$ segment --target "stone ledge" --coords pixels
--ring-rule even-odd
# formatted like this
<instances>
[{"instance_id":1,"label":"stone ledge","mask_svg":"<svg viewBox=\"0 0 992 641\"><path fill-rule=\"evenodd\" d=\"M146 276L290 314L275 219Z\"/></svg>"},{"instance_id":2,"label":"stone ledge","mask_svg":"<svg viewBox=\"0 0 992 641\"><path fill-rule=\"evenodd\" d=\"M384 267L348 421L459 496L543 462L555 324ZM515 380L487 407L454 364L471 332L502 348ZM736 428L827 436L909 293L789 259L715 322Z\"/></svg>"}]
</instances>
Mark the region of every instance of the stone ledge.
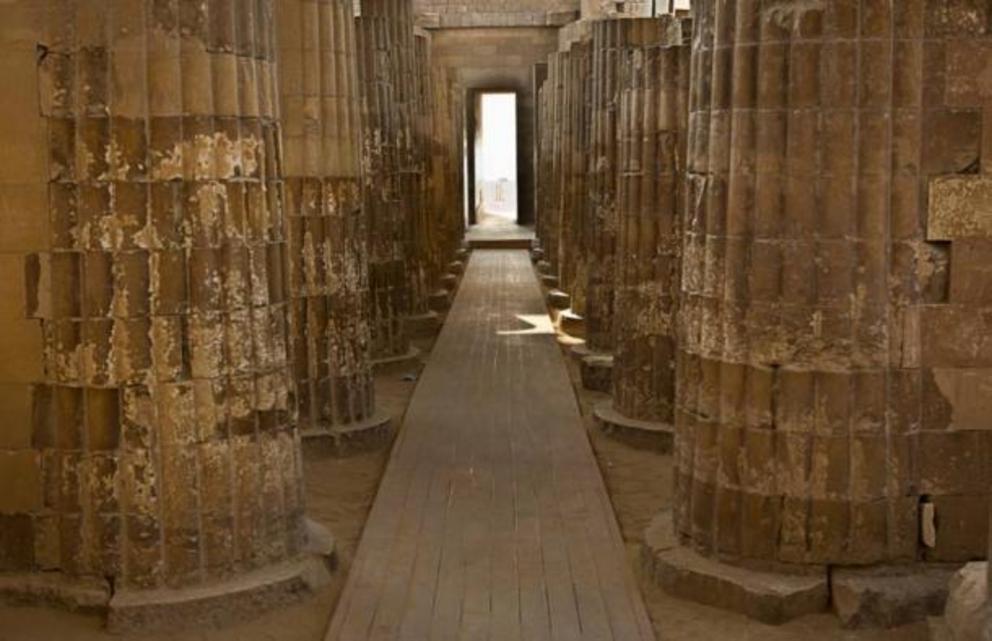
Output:
<instances>
[{"instance_id":1,"label":"stone ledge","mask_svg":"<svg viewBox=\"0 0 992 641\"><path fill-rule=\"evenodd\" d=\"M547 304L552 308L560 311L568 309L571 307L571 298L569 294L557 289L553 289L547 293Z\"/></svg>"},{"instance_id":2,"label":"stone ledge","mask_svg":"<svg viewBox=\"0 0 992 641\"><path fill-rule=\"evenodd\" d=\"M59 608L74 612L95 613L105 614L111 598L110 587L107 583L95 580L85 580L71 579L59 572L43 572L37 573L0 574L0 602L18 606L46 606Z\"/></svg>"},{"instance_id":3,"label":"stone ledge","mask_svg":"<svg viewBox=\"0 0 992 641\"><path fill-rule=\"evenodd\" d=\"M312 428L301 430L301 436L308 450L329 450L332 455L341 457L376 449L389 443L392 433L392 420L390 416L384 413L376 412L372 417L346 425L334 426L328 429Z\"/></svg>"},{"instance_id":4,"label":"stone ledge","mask_svg":"<svg viewBox=\"0 0 992 641\"><path fill-rule=\"evenodd\" d=\"M410 346L407 351L403 354L375 359L372 362L373 370L377 372L390 369L408 366L420 363L421 351L414 346Z\"/></svg>"},{"instance_id":5,"label":"stone ledge","mask_svg":"<svg viewBox=\"0 0 992 641\"><path fill-rule=\"evenodd\" d=\"M584 338L585 334L585 322L583 317L568 309L565 309L559 315L559 326L562 331L570 336L577 338Z\"/></svg>"},{"instance_id":6,"label":"stone ledge","mask_svg":"<svg viewBox=\"0 0 992 641\"><path fill-rule=\"evenodd\" d=\"M440 289L430 294L428 298L428 304L431 309L436 312L444 312L450 309L452 303L451 294L447 289Z\"/></svg>"},{"instance_id":7,"label":"stone ledge","mask_svg":"<svg viewBox=\"0 0 992 641\"><path fill-rule=\"evenodd\" d=\"M616 410L612 401L607 401L596 406L593 411L593 415L603 432L612 438L641 449L648 449L668 454L673 451L675 431L673 427L666 423L646 421L628 418Z\"/></svg>"},{"instance_id":8,"label":"stone ledge","mask_svg":"<svg viewBox=\"0 0 992 641\"><path fill-rule=\"evenodd\" d=\"M949 583L958 566L939 566L920 564L906 567L854 568L836 568L831 570L831 597L833 608L846 628L874 627L888 628L922 621L942 613L947 599Z\"/></svg>"},{"instance_id":9,"label":"stone ledge","mask_svg":"<svg viewBox=\"0 0 992 641\"><path fill-rule=\"evenodd\" d=\"M612 377L614 358L612 354L596 352L589 349L586 344L574 346L571 351L572 356L579 360L580 374L584 389L606 393L612 393Z\"/></svg>"},{"instance_id":10,"label":"stone ledge","mask_svg":"<svg viewBox=\"0 0 992 641\"><path fill-rule=\"evenodd\" d=\"M683 546L664 548L665 540L660 543L656 534L653 539L660 549L653 548L647 535L642 560L650 563L651 575L657 583L672 595L708 605L738 612L763 623L778 625L799 617L827 611L829 599L828 577L825 570L817 575L791 575L763 572L737 567L706 558Z\"/></svg>"},{"instance_id":11,"label":"stone ledge","mask_svg":"<svg viewBox=\"0 0 992 641\"><path fill-rule=\"evenodd\" d=\"M558 276L549 273L545 273L540 276L541 284L548 288L555 288L559 285L559 280Z\"/></svg>"},{"instance_id":12,"label":"stone ledge","mask_svg":"<svg viewBox=\"0 0 992 641\"><path fill-rule=\"evenodd\" d=\"M445 274L441 279L441 281L443 288L450 292L454 292L457 288L459 281L459 277L454 274Z\"/></svg>"},{"instance_id":13,"label":"stone ledge","mask_svg":"<svg viewBox=\"0 0 992 641\"><path fill-rule=\"evenodd\" d=\"M297 602L315 592L330 581L329 561L325 557L309 555L302 559L255 571L230 580L203 586L175 590L121 591L115 594L109 603L107 623L108 630L113 633L167 631L218 626L257 617L262 612Z\"/></svg>"},{"instance_id":14,"label":"stone ledge","mask_svg":"<svg viewBox=\"0 0 992 641\"><path fill-rule=\"evenodd\" d=\"M436 334L439 330L441 326L441 319L436 311L432 310L422 314L407 316L403 318L404 331L411 337L418 338L430 337Z\"/></svg>"}]
</instances>

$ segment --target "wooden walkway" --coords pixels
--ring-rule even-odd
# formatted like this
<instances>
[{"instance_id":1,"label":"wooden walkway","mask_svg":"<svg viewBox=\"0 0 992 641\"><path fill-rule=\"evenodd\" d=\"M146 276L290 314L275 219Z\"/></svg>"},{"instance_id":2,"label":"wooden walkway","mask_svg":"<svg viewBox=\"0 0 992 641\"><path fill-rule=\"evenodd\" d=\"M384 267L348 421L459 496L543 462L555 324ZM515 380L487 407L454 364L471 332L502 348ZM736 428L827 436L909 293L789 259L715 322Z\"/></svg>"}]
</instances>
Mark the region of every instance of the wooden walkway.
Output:
<instances>
[{"instance_id":1,"label":"wooden walkway","mask_svg":"<svg viewBox=\"0 0 992 641\"><path fill-rule=\"evenodd\" d=\"M560 641L596 640L647 641L654 638L594 456L584 432L574 394L526 251L475 251L452 310L416 390L364 532L340 602L326 637L329 641L377 640Z\"/></svg>"}]
</instances>

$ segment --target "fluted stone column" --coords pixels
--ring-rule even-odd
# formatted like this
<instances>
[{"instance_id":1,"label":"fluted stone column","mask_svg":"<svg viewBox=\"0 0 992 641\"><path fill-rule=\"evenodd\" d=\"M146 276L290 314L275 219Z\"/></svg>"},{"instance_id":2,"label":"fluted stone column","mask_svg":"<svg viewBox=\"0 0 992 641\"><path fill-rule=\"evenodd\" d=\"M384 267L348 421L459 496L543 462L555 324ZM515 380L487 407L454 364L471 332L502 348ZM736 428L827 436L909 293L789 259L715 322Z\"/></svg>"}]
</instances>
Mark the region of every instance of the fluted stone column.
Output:
<instances>
[{"instance_id":1,"label":"fluted stone column","mask_svg":"<svg viewBox=\"0 0 992 641\"><path fill-rule=\"evenodd\" d=\"M279 70L284 131L285 189L289 248L290 330L300 422L305 436L329 437L340 452L359 444L358 440L378 442L388 426L389 416L376 413L370 353L371 341L369 302L369 237L361 195L360 157L362 129L353 7L351 0L278 0Z\"/></svg>"},{"instance_id":2,"label":"fluted stone column","mask_svg":"<svg viewBox=\"0 0 992 641\"><path fill-rule=\"evenodd\" d=\"M407 241L408 271L410 282L410 307L405 321L410 335L430 335L437 331L439 324L437 313L430 308L430 298L441 278L438 215L432 207L428 188L431 145L431 95L430 42L427 33L414 34L412 15L408 15L410 45L401 47L410 57L410 67L405 71L402 79L408 95L401 109L409 120L409 134L402 173L403 179L403 201L408 210L410 225Z\"/></svg>"},{"instance_id":3,"label":"fluted stone column","mask_svg":"<svg viewBox=\"0 0 992 641\"><path fill-rule=\"evenodd\" d=\"M385 360L410 356L411 347L402 321L411 307L410 281L407 258L410 228L409 201L403 199L410 185L401 171L409 159L410 122L405 115L406 89L401 80L412 56L411 48L401 46L412 40L412 24L408 24L409 0L364 0L361 7L361 15L356 21L359 62L358 66L363 105L364 139L362 148L363 178L363 205L367 213L370 241L370 275L373 358Z\"/></svg>"},{"instance_id":4,"label":"fluted stone column","mask_svg":"<svg viewBox=\"0 0 992 641\"><path fill-rule=\"evenodd\" d=\"M563 213L562 208L562 196L566 183L563 162L564 124L567 103L566 99L565 86L570 54L566 51L549 54L549 73L545 89L550 93L548 97L550 121L547 125L550 139L550 182L544 186L550 191L547 224L547 236L544 249L547 265L545 269L544 282L550 286L557 286L561 267L560 255Z\"/></svg>"},{"instance_id":5,"label":"fluted stone column","mask_svg":"<svg viewBox=\"0 0 992 641\"><path fill-rule=\"evenodd\" d=\"M622 58L631 49L660 41L664 23L656 18L623 18L598 20L592 23L592 63L588 153L586 157L588 189L585 195L584 220L580 254L586 257L582 300L573 302L573 308L583 316L585 344L574 347L572 352L581 359L582 379L585 387L609 392L611 385L612 354L614 347L614 281L618 231L617 195L619 172L618 144L619 92Z\"/></svg>"},{"instance_id":6,"label":"fluted stone column","mask_svg":"<svg viewBox=\"0 0 992 641\"><path fill-rule=\"evenodd\" d=\"M461 252L465 230L463 195L463 178L461 160L464 123L464 93L456 82L456 70L432 65L430 77L430 130L429 199L428 204L436 229L436 243L433 290L429 298L430 308L437 312L444 311L450 306L452 293L448 288L457 281L457 274L464 270Z\"/></svg>"},{"instance_id":7,"label":"fluted stone column","mask_svg":"<svg viewBox=\"0 0 992 641\"><path fill-rule=\"evenodd\" d=\"M949 53L986 36L988 9L970 2L828 3L798 1L762 3L703 0L694 4L693 80L690 115L688 210L685 225L676 404L676 529L685 547L664 554L660 572L668 588L775 622L832 604L847 624L894 624L925 615L939 601L946 582L934 562L958 562L986 555L990 436L981 398L967 391L988 383L989 353L973 341L988 331L986 290L970 287L982 279L961 260L970 251L981 251L987 227L974 221L987 181L973 173L984 166L980 111L975 69L966 75L950 64ZM780 597L772 603L740 596L746 581L727 582L729 566L774 574ZM957 63L964 66L978 54L973 50Z\"/></svg>"},{"instance_id":8,"label":"fluted stone column","mask_svg":"<svg viewBox=\"0 0 992 641\"><path fill-rule=\"evenodd\" d=\"M561 121L560 174L561 187L558 196L559 227L558 254L558 287L570 296L573 308L580 313L585 300L585 290L587 262L582 250L583 227L585 222L588 139L589 90L590 86L591 50L588 42L575 42L569 49L562 74L563 112Z\"/></svg>"},{"instance_id":9,"label":"fluted stone column","mask_svg":"<svg viewBox=\"0 0 992 641\"><path fill-rule=\"evenodd\" d=\"M18 98L1 138L30 152L24 162L5 165L0 180L4 190L41 197L3 214L16 228L35 231L30 237L3 233L6 275L25 286L8 304L0 353L20 355L25 371L3 373L2 413L24 437L5 444L0 465L0 562L5 592L108 611L111 629L184 626L251 615L268 605L290 600L326 569L307 561L300 440L296 425L287 340L286 244L272 1L151 3L9 2L0 11L0 32L5 53L4 79Z\"/></svg>"},{"instance_id":10,"label":"fluted stone column","mask_svg":"<svg viewBox=\"0 0 992 641\"><path fill-rule=\"evenodd\" d=\"M612 376L613 401L596 408L595 413L605 429L643 445L670 451L674 426L676 328L681 230L685 201L684 180L688 110L690 50L688 36L689 21L665 17L656 21L669 32L664 45L628 48L621 53L619 81L618 174L615 292L615 353Z\"/></svg>"}]
</instances>

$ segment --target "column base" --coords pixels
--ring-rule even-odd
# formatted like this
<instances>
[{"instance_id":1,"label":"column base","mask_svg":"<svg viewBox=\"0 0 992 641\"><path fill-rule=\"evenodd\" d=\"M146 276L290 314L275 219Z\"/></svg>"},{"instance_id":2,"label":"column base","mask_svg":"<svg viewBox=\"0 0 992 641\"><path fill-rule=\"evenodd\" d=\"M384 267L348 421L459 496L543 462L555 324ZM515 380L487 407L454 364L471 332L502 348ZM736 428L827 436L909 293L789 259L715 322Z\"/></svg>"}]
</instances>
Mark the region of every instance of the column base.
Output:
<instances>
[{"instance_id":1,"label":"column base","mask_svg":"<svg viewBox=\"0 0 992 641\"><path fill-rule=\"evenodd\" d=\"M992 638L992 596L988 592L988 564L983 562L968 564L954 575L949 585L949 593L943 620L931 621L931 641L987 641Z\"/></svg>"},{"instance_id":2,"label":"column base","mask_svg":"<svg viewBox=\"0 0 992 641\"><path fill-rule=\"evenodd\" d=\"M670 512L663 512L656 517L646 532L641 558L646 573L667 592L677 597L720 608L737 612L766 624L779 625L799 617L826 611L829 603L829 589L826 569L811 575L792 575L757 571L730 565L707 558L676 542Z\"/></svg>"},{"instance_id":3,"label":"column base","mask_svg":"<svg viewBox=\"0 0 992 641\"><path fill-rule=\"evenodd\" d=\"M441 277L441 281L442 287L449 292L456 290L459 282L459 278L457 275L448 273Z\"/></svg>"},{"instance_id":4,"label":"column base","mask_svg":"<svg viewBox=\"0 0 992 641\"><path fill-rule=\"evenodd\" d=\"M456 260L449 263L448 268L448 272L452 274L459 275L463 274L466 266L464 262L460 260Z\"/></svg>"},{"instance_id":5,"label":"column base","mask_svg":"<svg viewBox=\"0 0 992 641\"><path fill-rule=\"evenodd\" d=\"M917 564L902 567L854 568L832 568L830 573L831 581L831 599L833 607L845 628L881 627L889 628L924 621L943 612L948 598L949 584L959 566Z\"/></svg>"},{"instance_id":6,"label":"column base","mask_svg":"<svg viewBox=\"0 0 992 641\"><path fill-rule=\"evenodd\" d=\"M535 248L531 250L531 257L532 263L537 264L544 259L544 250L539 248Z\"/></svg>"},{"instance_id":7,"label":"column base","mask_svg":"<svg viewBox=\"0 0 992 641\"><path fill-rule=\"evenodd\" d=\"M366 451L374 450L389 444L392 434L392 420L389 415L377 411L371 418L345 425L338 425L327 428L316 427L301 430L301 436L307 449L327 450L334 456L343 457Z\"/></svg>"},{"instance_id":8,"label":"column base","mask_svg":"<svg viewBox=\"0 0 992 641\"><path fill-rule=\"evenodd\" d=\"M581 378L584 389L606 393L612 393L612 383L614 359L613 355L605 352L597 352L589 349L588 344L574 346L571 351L573 357L579 360Z\"/></svg>"},{"instance_id":9,"label":"column base","mask_svg":"<svg viewBox=\"0 0 992 641\"><path fill-rule=\"evenodd\" d=\"M0 599L18 605L47 605L85 613L105 615L108 632L115 634L145 634L215 627L252 619L267 611L299 602L329 583L336 561L334 539L324 527L307 520L308 543L305 552L300 558L251 571L231 578L179 589L166 588L149 590L121 589L111 594L110 586L104 582L71 580L59 573L46 573L0 576Z\"/></svg>"},{"instance_id":10,"label":"column base","mask_svg":"<svg viewBox=\"0 0 992 641\"><path fill-rule=\"evenodd\" d=\"M612 400L596 405L593 412L594 417L604 432L609 436L639 449L648 449L668 454L672 452L674 443L674 429L671 425L664 423L638 420L629 418L623 415L614 408Z\"/></svg>"},{"instance_id":11,"label":"column base","mask_svg":"<svg viewBox=\"0 0 992 641\"><path fill-rule=\"evenodd\" d=\"M403 367L415 364L419 364L421 353L419 349L411 345L406 352L402 354L392 356L388 356L372 360L373 371L378 372L398 367Z\"/></svg>"},{"instance_id":12,"label":"column base","mask_svg":"<svg viewBox=\"0 0 992 641\"><path fill-rule=\"evenodd\" d=\"M452 302L451 292L446 289L440 289L430 294L428 298L428 305L431 310L439 313L444 312L450 309Z\"/></svg>"},{"instance_id":13,"label":"column base","mask_svg":"<svg viewBox=\"0 0 992 641\"><path fill-rule=\"evenodd\" d=\"M550 262L546 260L539 260L536 264L536 268L539 275L546 275L551 273L552 267Z\"/></svg>"},{"instance_id":14,"label":"column base","mask_svg":"<svg viewBox=\"0 0 992 641\"><path fill-rule=\"evenodd\" d=\"M546 297L548 306L556 310L561 311L571 308L571 298L569 294L557 289L553 289L548 292Z\"/></svg>"},{"instance_id":15,"label":"column base","mask_svg":"<svg viewBox=\"0 0 992 641\"><path fill-rule=\"evenodd\" d=\"M112 596L109 584L104 581L72 579L59 572L39 572L35 573L0 574L0 602L16 606L46 606L76 612L95 614L105 614Z\"/></svg>"},{"instance_id":16,"label":"column base","mask_svg":"<svg viewBox=\"0 0 992 641\"><path fill-rule=\"evenodd\" d=\"M466 262L470 256L471 251L468 247L463 247L456 250L455 254L455 258L460 261Z\"/></svg>"},{"instance_id":17,"label":"column base","mask_svg":"<svg viewBox=\"0 0 992 641\"><path fill-rule=\"evenodd\" d=\"M550 289L558 288L559 280L557 276L550 274L543 274L540 278L542 285Z\"/></svg>"},{"instance_id":18,"label":"column base","mask_svg":"<svg viewBox=\"0 0 992 641\"><path fill-rule=\"evenodd\" d=\"M436 334L439 330L441 326L441 321L436 311L431 310L425 313L421 314L407 316L403 318L404 330L408 336L415 338L421 338L430 337Z\"/></svg>"},{"instance_id":19,"label":"column base","mask_svg":"<svg viewBox=\"0 0 992 641\"><path fill-rule=\"evenodd\" d=\"M585 334L585 322L582 316L575 313L570 310L566 309L559 316L559 328L565 333L573 337L580 338L584 338Z\"/></svg>"}]
</instances>

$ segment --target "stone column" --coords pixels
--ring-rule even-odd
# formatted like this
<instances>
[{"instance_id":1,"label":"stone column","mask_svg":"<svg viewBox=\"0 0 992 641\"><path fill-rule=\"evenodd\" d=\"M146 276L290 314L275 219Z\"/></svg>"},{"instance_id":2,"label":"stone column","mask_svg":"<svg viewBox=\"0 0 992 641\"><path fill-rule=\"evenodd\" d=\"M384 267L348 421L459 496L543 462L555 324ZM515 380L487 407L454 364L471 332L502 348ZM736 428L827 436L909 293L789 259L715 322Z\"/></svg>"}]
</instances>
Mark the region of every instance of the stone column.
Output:
<instances>
[{"instance_id":1,"label":"stone column","mask_svg":"<svg viewBox=\"0 0 992 641\"><path fill-rule=\"evenodd\" d=\"M352 0L278 0L280 90L284 127L285 191L289 248L290 332L299 414L304 436L330 437L333 447L341 452L368 439L377 443L388 427L389 416L376 413L370 353L371 336L369 315L368 230L362 206L360 175L361 112L357 73L354 13Z\"/></svg>"},{"instance_id":2,"label":"stone column","mask_svg":"<svg viewBox=\"0 0 992 641\"><path fill-rule=\"evenodd\" d=\"M659 42L665 23L655 18L598 20L592 23L592 82L589 121L591 130L587 158L588 187L583 211L585 218L580 254L586 257L584 274L583 301L573 301L573 307L584 319L586 343L573 349L573 353L582 360L582 380L588 388L609 392L612 355L614 344L614 280L617 233L618 133L620 62L626 52L633 48Z\"/></svg>"},{"instance_id":3,"label":"stone column","mask_svg":"<svg viewBox=\"0 0 992 641\"><path fill-rule=\"evenodd\" d=\"M462 97L463 92L457 84L455 70L432 65L430 77L431 81L430 142L429 207L437 229L437 244L434 289L430 296L429 303L432 310L439 312L449 309L453 291L464 268L462 245L465 233L463 182L461 159L462 153L464 101Z\"/></svg>"},{"instance_id":4,"label":"stone column","mask_svg":"<svg viewBox=\"0 0 992 641\"><path fill-rule=\"evenodd\" d=\"M581 245L586 207L586 186L589 121L590 47L589 42L576 42L571 45L567 55L567 62L562 70L563 114L561 118L561 133L560 188L558 195L559 228L558 253L558 288L570 296L572 306L581 309L585 299L585 275L587 264Z\"/></svg>"},{"instance_id":5,"label":"stone column","mask_svg":"<svg viewBox=\"0 0 992 641\"><path fill-rule=\"evenodd\" d=\"M612 381L613 401L596 408L595 414L606 431L640 444L670 452L674 428L676 321L682 215L685 207L684 173L688 109L690 50L688 38L689 21L666 17L658 21L669 33L663 46L631 47L620 54L618 148L619 187L617 200L615 296L615 353Z\"/></svg>"},{"instance_id":6,"label":"stone column","mask_svg":"<svg viewBox=\"0 0 992 641\"><path fill-rule=\"evenodd\" d=\"M560 196L563 184L561 161L564 101L565 95L563 89L565 73L568 65L568 52L556 52L549 55L548 64L548 77L544 86L546 106L546 117L543 129L547 138L543 155L543 161L546 165L546 175L542 185L542 191L545 195L542 229L542 239L543 261L538 264L545 284L552 287L558 285L561 217L561 209Z\"/></svg>"},{"instance_id":7,"label":"stone column","mask_svg":"<svg viewBox=\"0 0 992 641\"><path fill-rule=\"evenodd\" d=\"M410 30L410 67L404 73L404 85L408 95L401 111L409 120L409 134L402 173L403 179L403 200L409 211L410 226L407 239L408 269L411 296L410 305L405 321L409 335L432 335L439 327L439 318L436 312L430 309L430 297L441 278L438 218L430 202L428 187L431 140L431 94L428 90L431 80L429 36L425 33L414 34L411 14L409 18Z\"/></svg>"},{"instance_id":8,"label":"stone column","mask_svg":"<svg viewBox=\"0 0 992 641\"><path fill-rule=\"evenodd\" d=\"M186 626L244 616L294 597L326 569L307 560L300 441L295 422L287 340L286 245L272 2L203 0L150 4L54 0L7 3L0 12L5 78L14 98L2 139L30 153L4 167L0 184L26 204L3 212L18 233L3 233L5 273L19 297L8 297L0 350L19 369L4 368L3 415L19 423L4 447L0 499L0 571L24 573L22 581L5 575L6 589L25 597L108 611L111 629Z\"/></svg>"},{"instance_id":9,"label":"stone column","mask_svg":"<svg viewBox=\"0 0 992 641\"><path fill-rule=\"evenodd\" d=\"M743 2L695 1L687 208L684 236L676 404L676 528L684 547L664 554L659 573L670 589L775 622L832 604L847 624L893 625L926 615L947 588L938 562L956 563L986 554L990 437L984 395L968 392L989 383L990 353L978 337L989 335L987 290L973 268L988 261L963 258L986 229L974 219L982 201L981 110L962 108L981 72L956 73L948 57L963 44L985 39L989 16L985 3ZM769 601L754 587L774 579L779 595ZM975 58L975 51L961 55L960 65Z\"/></svg>"},{"instance_id":10,"label":"stone column","mask_svg":"<svg viewBox=\"0 0 992 641\"><path fill-rule=\"evenodd\" d=\"M410 280L407 271L407 246L410 223L408 202L404 202L404 182L400 170L407 157L408 123L400 112L405 97L400 80L405 66L410 64L410 51L400 46L413 38L406 36L409 0L363 0L360 17L356 21L359 62L358 66L363 105L364 139L362 147L363 179L363 203L369 227L370 245L370 275L373 358L381 360L402 359L413 355L403 321L411 306Z\"/></svg>"}]
</instances>

